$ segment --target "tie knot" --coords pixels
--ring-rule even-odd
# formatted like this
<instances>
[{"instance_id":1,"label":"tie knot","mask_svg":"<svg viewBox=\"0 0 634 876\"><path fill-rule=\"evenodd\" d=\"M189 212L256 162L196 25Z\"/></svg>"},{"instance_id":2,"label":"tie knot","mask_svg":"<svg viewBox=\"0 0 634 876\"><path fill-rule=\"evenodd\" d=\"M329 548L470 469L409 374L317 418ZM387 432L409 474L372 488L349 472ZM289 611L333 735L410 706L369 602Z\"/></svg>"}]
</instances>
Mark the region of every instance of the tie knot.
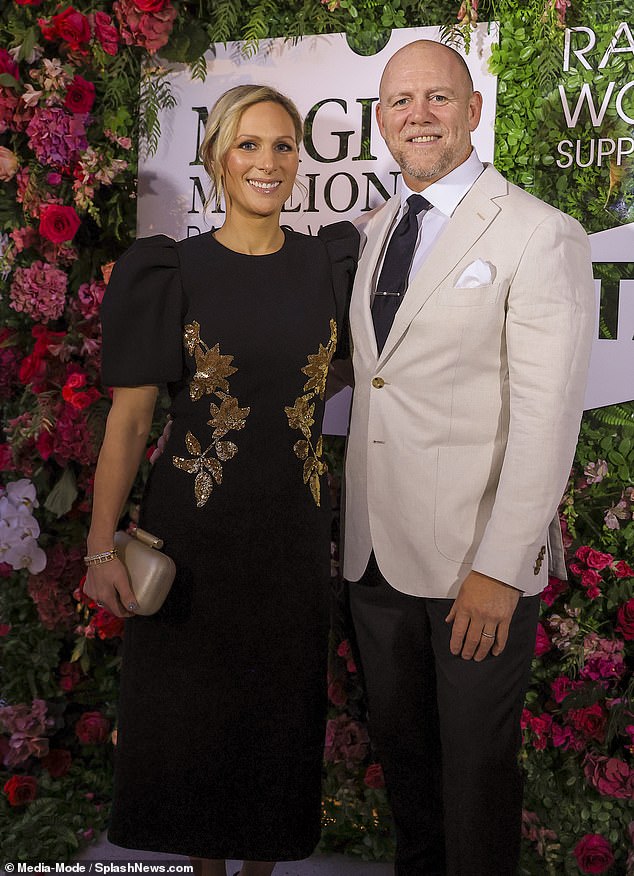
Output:
<instances>
[{"instance_id":1,"label":"tie knot","mask_svg":"<svg viewBox=\"0 0 634 876\"><path fill-rule=\"evenodd\" d=\"M414 194L409 196L407 200L409 214L417 215L423 211L431 208L432 204L423 196L419 194Z\"/></svg>"}]
</instances>

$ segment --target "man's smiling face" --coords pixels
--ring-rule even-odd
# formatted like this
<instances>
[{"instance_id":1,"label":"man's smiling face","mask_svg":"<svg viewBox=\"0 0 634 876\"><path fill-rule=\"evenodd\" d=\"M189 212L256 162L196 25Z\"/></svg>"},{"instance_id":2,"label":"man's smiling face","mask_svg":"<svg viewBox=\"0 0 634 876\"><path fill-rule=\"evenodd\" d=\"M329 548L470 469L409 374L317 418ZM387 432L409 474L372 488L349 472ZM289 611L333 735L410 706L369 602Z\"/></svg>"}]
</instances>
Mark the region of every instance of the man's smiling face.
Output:
<instances>
[{"instance_id":1,"label":"man's smiling face","mask_svg":"<svg viewBox=\"0 0 634 876\"><path fill-rule=\"evenodd\" d=\"M377 119L381 133L391 153L401 168L405 182L413 190L420 191L447 174L465 161L471 152L471 133L479 124L482 102L481 94L473 91L468 73L460 58L450 49L440 44L427 41L418 41L403 48L388 62L380 84L380 102L377 107Z\"/></svg>"}]
</instances>

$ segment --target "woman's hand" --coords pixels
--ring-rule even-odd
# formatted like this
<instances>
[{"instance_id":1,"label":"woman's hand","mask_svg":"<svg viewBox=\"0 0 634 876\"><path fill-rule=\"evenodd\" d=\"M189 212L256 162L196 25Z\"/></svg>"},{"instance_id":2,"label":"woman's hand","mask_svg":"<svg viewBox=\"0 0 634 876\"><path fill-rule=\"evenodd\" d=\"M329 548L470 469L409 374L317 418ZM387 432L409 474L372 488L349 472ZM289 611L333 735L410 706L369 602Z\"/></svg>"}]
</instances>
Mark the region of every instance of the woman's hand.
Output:
<instances>
[{"instance_id":1,"label":"woman's hand","mask_svg":"<svg viewBox=\"0 0 634 876\"><path fill-rule=\"evenodd\" d=\"M136 609L138 608L135 595L130 585L129 577L125 565L116 558L105 563L95 566L90 566L87 570L86 580L84 586L84 593L101 607L104 607L114 615L118 617L133 617Z\"/></svg>"}]
</instances>

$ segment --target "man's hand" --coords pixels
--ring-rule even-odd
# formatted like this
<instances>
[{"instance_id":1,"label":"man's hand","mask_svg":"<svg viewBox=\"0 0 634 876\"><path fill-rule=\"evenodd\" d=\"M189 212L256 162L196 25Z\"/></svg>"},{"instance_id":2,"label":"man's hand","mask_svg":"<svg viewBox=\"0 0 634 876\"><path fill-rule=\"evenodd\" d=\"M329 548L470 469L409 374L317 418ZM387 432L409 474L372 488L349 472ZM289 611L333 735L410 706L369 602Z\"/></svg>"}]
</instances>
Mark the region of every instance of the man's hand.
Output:
<instances>
[{"instance_id":1,"label":"man's hand","mask_svg":"<svg viewBox=\"0 0 634 876\"><path fill-rule=\"evenodd\" d=\"M500 655L506 646L510 622L522 592L500 581L472 570L464 581L448 615L445 622L454 624L449 648L454 655L461 655L464 659L482 661L491 650L494 656Z\"/></svg>"}]
</instances>

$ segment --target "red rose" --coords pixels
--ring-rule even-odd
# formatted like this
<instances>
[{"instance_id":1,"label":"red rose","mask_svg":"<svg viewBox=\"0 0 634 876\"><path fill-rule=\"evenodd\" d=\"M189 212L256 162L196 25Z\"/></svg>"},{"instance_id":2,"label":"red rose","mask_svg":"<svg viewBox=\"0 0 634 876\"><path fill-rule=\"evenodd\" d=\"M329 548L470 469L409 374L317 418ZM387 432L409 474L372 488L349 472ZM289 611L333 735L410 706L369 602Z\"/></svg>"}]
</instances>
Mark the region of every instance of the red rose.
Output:
<instances>
[{"instance_id":1,"label":"red rose","mask_svg":"<svg viewBox=\"0 0 634 876\"><path fill-rule=\"evenodd\" d=\"M594 569L601 570L607 567L613 563L614 559L612 555L591 549L588 553L585 560L588 567Z\"/></svg>"},{"instance_id":2,"label":"red rose","mask_svg":"<svg viewBox=\"0 0 634 876\"><path fill-rule=\"evenodd\" d=\"M15 79L19 79L19 68L17 63L13 59L9 52L5 48L0 48L0 74L7 73Z\"/></svg>"},{"instance_id":3,"label":"red rose","mask_svg":"<svg viewBox=\"0 0 634 876\"><path fill-rule=\"evenodd\" d=\"M617 622L616 627L626 640L634 640L634 598L630 598L627 602L621 604L617 611Z\"/></svg>"},{"instance_id":4,"label":"red rose","mask_svg":"<svg viewBox=\"0 0 634 876\"><path fill-rule=\"evenodd\" d=\"M118 52L119 34L116 28L113 24L111 16L101 11L95 12L93 21L95 36L105 53L114 56Z\"/></svg>"},{"instance_id":5,"label":"red rose","mask_svg":"<svg viewBox=\"0 0 634 876\"><path fill-rule=\"evenodd\" d=\"M535 645L534 656L539 658L551 650L551 641L546 631L541 623L538 623L536 635L536 641Z\"/></svg>"},{"instance_id":6,"label":"red rose","mask_svg":"<svg viewBox=\"0 0 634 876\"><path fill-rule=\"evenodd\" d=\"M161 11L170 0L132 0L133 4L140 12L151 13L155 13Z\"/></svg>"},{"instance_id":7,"label":"red rose","mask_svg":"<svg viewBox=\"0 0 634 876\"><path fill-rule=\"evenodd\" d=\"M109 721L98 711L84 713L75 725L75 732L79 741L83 744L100 744L107 740L109 732Z\"/></svg>"},{"instance_id":8,"label":"red rose","mask_svg":"<svg viewBox=\"0 0 634 876\"><path fill-rule=\"evenodd\" d=\"M35 799L37 791L37 782L35 778L31 776L13 776L4 784L4 792L8 799L10 805L15 807L24 805L31 802Z\"/></svg>"},{"instance_id":9,"label":"red rose","mask_svg":"<svg viewBox=\"0 0 634 876\"><path fill-rule=\"evenodd\" d=\"M634 577L634 571L625 561L621 560L612 565L612 569L615 575L615 577L619 578Z\"/></svg>"},{"instance_id":10,"label":"red rose","mask_svg":"<svg viewBox=\"0 0 634 876\"><path fill-rule=\"evenodd\" d=\"M60 39L66 42L72 50L77 50L91 39L90 29L88 20L86 16L70 7L62 12L53 16L48 23L44 18L38 20L43 36L48 40Z\"/></svg>"},{"instance_id":11,"label":"red rose","mask_svg":"<svg viewBox=\"0 0 634 876\"><path fill-rule=\"evenodd\" d=\"M84 79L80 76L76 75L68 88L64 104L65 108L69 109L72 113L87 113L92 109L95 99L95 87L93 83Z\"/></svg>"},{"instance_id":12,"label":"red rose","mask_svg":"<svg viewBox=\"0 0 634 876\"><path fill-rule=\"evenodd\" d=\"M377 763L368 766L364 776L364 783L371 788L376 789L385 787L385 781L382 766Z\"/></svg>"},{"instance_id":13,"label":"red rose","mask_svg":"<svg viewBox=\"0 0 634 876\"><path fill-rule=\"evenodd\" d=\"M57 244L72 240L80 226L81 222L74 208L70 206L52 205L46 205L41 208L39 231L41 236Z\"/></svg>"},{"instance_id":14,"label":"red rose","mask_svg":"<svg viewBox=\"0 0 634 876\"><path fill-rule=\"evenodd\" d=\"M64 749L52 749L40 762L48 772L52 778L60 778L67 774L70 768L72 762L72 758L70 752Z\"/></svg>"},{"instance_id":15,"label":"red rose","mask_svg":"<svg viewBox=\"0 0 634 876\"><path fill-rule=\"evenodd\" d=\"M614 862L614 857L611 845L606 838L598 834L586 834L577 844L573 850L579 868L583 873L592 874L600 874L604 873L611 867Z\"/></svg>"},{"instance_id":16,"label":"red rose","mask_svg":"<svg viewBox=\"0 0 634 876\"><path fill-rule=\"evenodd\" d=\"M118 637L122 637L124 629L124 619L116 616L104 609L100 609L95 615L92 622L100 639L108 639Z\"/></svg>"},{"instance_id":17,"label":"red rose","mask_svg":"<svg viewBox=\"0 0 634 876\"><path fill-rule=\"evenodd\" d=\"M591 550L590 546L586 545L579 547L575 553L575 557L585 562L588 555Z\"/></svg>"},{"instance_id":18,"label":"red rose","mask_svg":"<svg viewBox=\"0 0 634 876\"><path fill-rule=\"evenodd\" d=\"M26 356L21 362L18 375L20 382L26 385L34 383L38 383L44 380L46 376L47 370L46 364L43 358L35 353Z\"/></svg>"},{"instance_id":19,"label":"red rose","mask_svg":"<svg viewBox=\"0 0 634 876\"><path fill-rule=\"evenodd\" d=\"M35 7L40 5L44 0L15 0L15 3L20 6L31 6Z\"/></svg>"},{"instance_id":20,"label":"red rose","mask_svg":"<svg viewBox=\"0 0 634 876\"><path fill-rule=\"evenodd\" d=\"M599 702L590 706L579 709L571 710L568 714L569 722L589 739L594 739L600 742L604 741L607 717Z\"/></svg>"}]
</instances>

